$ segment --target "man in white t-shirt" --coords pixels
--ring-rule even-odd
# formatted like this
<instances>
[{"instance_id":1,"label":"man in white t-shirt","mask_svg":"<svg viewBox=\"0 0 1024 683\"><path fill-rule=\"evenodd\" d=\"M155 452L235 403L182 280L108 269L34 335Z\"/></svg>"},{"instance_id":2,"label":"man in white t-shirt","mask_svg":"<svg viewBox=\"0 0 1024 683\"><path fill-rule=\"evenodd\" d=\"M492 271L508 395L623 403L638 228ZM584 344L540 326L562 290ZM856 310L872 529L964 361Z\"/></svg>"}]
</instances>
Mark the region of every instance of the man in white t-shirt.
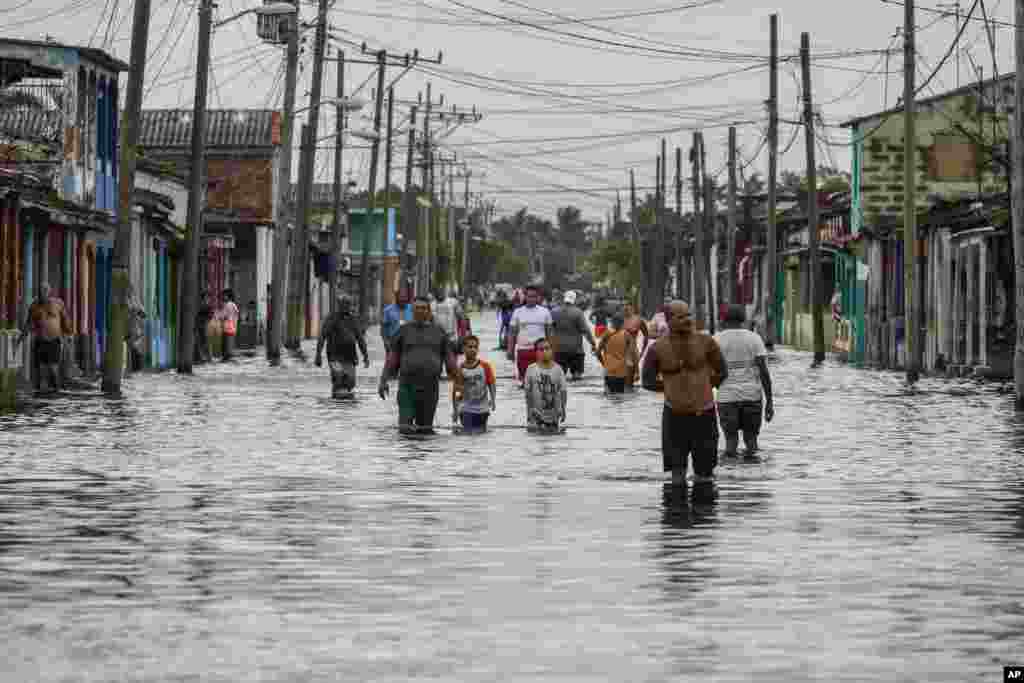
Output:
<instances>
[{"instance_id":1,"label":"man in white t-shirt","mask_svg":"<svg viewBox=\"0 0 1024 683\"><path fill-rule=\"evenodd\" d=\"M736 456L738 450L739 432L743 433L747 457L752 457L758 449L757 440L762 421L762 400L765 421L770 422L774 416L774 410L771 381L766 362L767 351L761 337L756 333L742 328L746 318L744 305L731 305L727 310L724 328L715 337L728 368L728 376L718 389L718 409L720 423L726 439L726 455Z\"/></svg>"},{"instance_id":2,"label":"man in white t-shirt","mask_svg":"<svg viewBox=\"0 0 1024 683\"><path fill-rule=\"evenodd\" d=\"M513 313L510 323L511 332L508 336L508 348L509 358L515 360L517 369L517 377L522 387L527 368L536 360L535 344L539 339L551 337L553 322L549 309L539 305L540 293L536 286L528 286L525 291L525 305L516 309Z\"/></svg>"}]
</instances>

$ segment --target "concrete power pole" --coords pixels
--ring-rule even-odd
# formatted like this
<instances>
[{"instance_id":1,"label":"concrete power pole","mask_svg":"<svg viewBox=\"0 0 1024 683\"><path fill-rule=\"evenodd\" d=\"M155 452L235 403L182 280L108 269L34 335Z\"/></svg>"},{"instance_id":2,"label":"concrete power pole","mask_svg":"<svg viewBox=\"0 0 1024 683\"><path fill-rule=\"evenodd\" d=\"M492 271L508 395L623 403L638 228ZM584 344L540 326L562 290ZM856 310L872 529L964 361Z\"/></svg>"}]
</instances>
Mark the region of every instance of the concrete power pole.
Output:
<instances>
[{"instance_id":1,"label":"concrete power pole","mask_svg":"<svg viewBox=\"0 0 1024 683\"><path fill-rule=\"evenodd\" d=\"M736 304L736 282L737 278L735 253L737 224L737 180L736 176L737 166L737 137L735 127L729 126L728 134L728 210L726 244L727 250L727 281L724 296L727 304Z\"/></svg>"},{"instance_id":2,"label":"concrete power pole","mask_svg":"<svg viewBox=\"0 0 1024 683\"><path fill-rule=\"evenodd\" d=\"M327 23L328 0L319 0L313 59L313 66L307 134L303 136L300 157L300 178L294 236L291 253L287 347L297 352L301 351L301 342L305 333L306 301L309 285L309 229L308 222L315 172L314 166L318 133L319 112L322 89Z\"/></svg>"},{"instance_id":3,"label":"concrete power pole","mask_svg":"<svg viewBox=\"0 0 1024 683\"><path fill-rule=\"evenodd\" d=\"M133 228L133 198L140 129L141 108L144 84L150 16L150 0L136 0L134 10L130 68L121 131L119 181L119 210L117 231L115 235L112 286L112 298L109 340L105 352L102 387L104 392L113 395L120 395L124 361L124 344L120 342L128 336L128 295L130 286L131 258L131 239Z\"/></svg>"},{"instance_id":4,"label":"concrete power pole","mask_svg":"<svg viewBox=\"0 0 1024 683\"><path fill-rule=\"evenodd\" d=\"M813 345L814 354L813 366L821 365L825 359L822 301L822 274L819 243L818 198L816 175L814 118L811 85L809 33L801 33L801 49L802 81L804 112L805 141L807 164L807 179L808 189L807 216L809 255L809 295L811 308Z\"/></svg>"},{"instance_id":5,"label":"concrete power pole","mask_svg":"<svg viewBox=\"0 0 1024 683\"><path fill-rule=\"evenodd\" d=\"M677 146L675 150L675 192L676 214L675 247L675 262L676 274L675 299L682 300L684 296L683 281L683 223L682 200L682 149Z\"/></svg>"},{"instance_id":6,"label":"concrete power pole","mask_svg":"<svg viewBox=\"0 0 1024 683\"><path fill-rule=\"evenodd\" d=\"M704 227L706 222L703 215L708 207L702 202L703 190L701 160L702 132L693 132L693 138L691 152L692 174L691 178L694 203L694 215L693 228L695 240L693 255L693 299L691 306L693 317L697 320L703 320L704 310L704 285L706 276Z\"/></svg>"},{"instance_id":7,"label":"concrete power pole","mask_svg":"<svg viewBox=\"0 0 1024 683\"><path fill-rule=\"evenodd\" d=\"M462 253L460 288L461 295L466 297L468 289L468 277L469 250L471 238L470 231L471 224L470 217L470 187L471 171L467 168L464 175L465 186L464 191L464 212L465 216L463 228Z\"/></svg>"},{"instance_id":8,"label":"concrete power pole","mask_svg":"<svg viewBox=\"0 0 1024 683\"><path fill-rule=\"evenodd\" d=\"M764 261L764 269L765 273L763 310L765 322L765 342L768 349L773 349L776 342L776 288L778 267L777 262L777 188L778 162L778 14L772 14L770 18L770 78L768 146L769 160L768 181L766 251Z\"/></svg>"},{"instance_id":9,"label":"concrete power pole","mask_svg":"<svg viewBox=\"0 0 1024 683\"><path fill-rule=\"evenodd\" d=\"M336 94L338 101L335 123L335 152L333 182L333 213L330 246L330 253L335 265L334 270L330 273L329 296L329 309L332 314L337 311L337 305L339 270L340 265L339 260L342 226L342 208L343 140L345 121L345 110L343 106L345 85L344 80L345 62L344 52L339 50L337 64L337 89Z\"/></svg>"},{"instance_id":10,"label":"concrete power pole","mask_svg":"<svg viewBox=\"0 0 1024 683\"><path fill-rule=\"evenodd\" d=\"M1012 148L1012 164L1013 174L1011 186L1012 200L1012 233L1016 283L1024 283L1024 0L1016 0L1015 15L1015 43L1016 67ZM1016 327L1017 331L1014 358L1014 379L1016 394L1016 409L1020 411L1024 410L1024 288L1017 286L1015 298Z\"/></svg>"},{"instance_id":11,"label":"concrete power pole","mask_svg":"<svg viewBox=\"0 0 1024 683\"><path fill-rule=\"evenodd\" d=\"M207 120L206 112L207 86L210 62L210 50L213 4L212 0L202 0L199 10L199 41L197 53L196 87L192 123L187 220L188 230L182 280L181 309L181 327L177 352L177 372L190 375L193 366L195 322L198 308L199 257L203 231L207 173L205 156Z\"/></svg>"},{"instance_id":12,"label":"concrete power pole","mask_svg":"<svg viewBox=\"0 0 1024 683\"><path fill-rule=\"evenodd\" d=\"M271 315L267 347L267 358L272 363L279 362L287 317L285 309L288 276L289 240L288 220L289 205L292 200L291 183L291 172L293 151L294 117L299 50L299 31L298 18L295 14L287 22L287 37L285 83L281 137L281 154L277 178L278 196L275 205L275 228L271 290Z\"/></svg>"},{"instance_id":13,"label":"concrete power pole","mask_svg":"<svg viewBox=\"0 0 1024 683\"><path fill-rule=\"evenodd\" d=\"M405 270L409 242L412 236L416 234L418 222L418 207L413 186L413 174L415 153L416 131L418 107L413 104L410 114L404 188L402 219L403 245L399 269L402 274L402 287L406 283L408 276ZM419 248L419 238L416 239L417 249Z\"/></svg>"},{"instance_id":14,"label":"concrete power pole","mask_svg":"<svg viewBox=\"0 0 1024 683\"><path fill-rule=\"evenodd\" d=\"M916 383L922 370L923 348L923 337L921 328L922 292L915 291L918 246L916 224L916 197L917 183L916 172L915 85L916 63L915 32L915 11L914 0L905 0L904 7L904 215L903 235L905 304L904 308L905 332L906 378L908 383Z\"/></svg>"},{"instance_id":15,"label":"concrete power pole","mask_svg":"<svg viewBox=\"0 0 1024 683\"><path fill-rule=\"evenodd\" d=\"M376 182L378 173L381 123L382 115L387 52L381 49L377 54L377 82L374 121L374 132L376 136L371 145L371 156L368 186L367 223L363 238L360 272L359 303L360 316L364 323L368 323L368 293L371 227L376 206ZM386 235L386 208L385 210L385 237ZM381 249L387 246L385 241Z\"/></svg>"}]
</instances>

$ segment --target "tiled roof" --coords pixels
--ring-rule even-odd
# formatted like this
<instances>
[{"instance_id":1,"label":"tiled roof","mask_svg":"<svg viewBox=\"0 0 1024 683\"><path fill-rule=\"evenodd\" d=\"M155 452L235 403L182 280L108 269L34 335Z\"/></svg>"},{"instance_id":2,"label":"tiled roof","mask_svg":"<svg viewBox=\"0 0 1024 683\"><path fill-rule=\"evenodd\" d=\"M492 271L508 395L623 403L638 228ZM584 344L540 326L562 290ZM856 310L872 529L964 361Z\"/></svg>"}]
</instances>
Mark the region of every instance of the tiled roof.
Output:
<instances>
[{"instance_id":1,"label":"tiled roof","mask_svg":"<svg viewBox=\"0 0 1024 683\"><path fill-rule=\"evenodd\" d=\"M207 110L207 147L271 147L280 144L280 113L274 110L239 109L235 110ZM192 122L192 110L143 110L141 118L140 143L142 147L157 148L187 148L191 145Z\"/></svg>"},{"instance_id":2,"label":"tiled roof","mask_svg":"<svg viewBox=\"0 0 1024 683\"><path fill-rule=\"evenodd\" d=\"M11 107L9 108L0 108L0 136L9 136L25 140L42 141L61 143L62 133L60 125L59 113L55 111L24 107Z\"/></svg>"}]
</instances>

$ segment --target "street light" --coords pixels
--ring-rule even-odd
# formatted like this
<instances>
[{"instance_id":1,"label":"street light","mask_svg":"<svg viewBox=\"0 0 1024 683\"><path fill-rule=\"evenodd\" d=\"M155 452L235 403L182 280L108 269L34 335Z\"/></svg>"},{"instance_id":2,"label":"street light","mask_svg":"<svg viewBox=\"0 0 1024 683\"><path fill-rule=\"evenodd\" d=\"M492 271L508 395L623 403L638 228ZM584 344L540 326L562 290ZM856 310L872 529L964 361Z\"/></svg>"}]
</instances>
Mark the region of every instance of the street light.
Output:
<instances>
[{"instance_id":1,"label":"street light","mask_svg":"<svg viewBox=\"0 0 1024 683\"><path fill-rule=\"evenodd\" d=\"M282 16L292 14L297 14L298 10L297 5L289 2L274 2L245 10L213 24L213 28L219 28L244 16L250 14L255 14L259 16Z\"/></svg>"},{"instance_id":2,"label":"street light","mask_svg":"<svg viewBox=\"0 0 1024 683\"><path fill-rule=\"evenodd\" d=\"M319 104L323 105L326 104L335 106L347 112L355 112L359 111L365 107L367 103L365 99L358 97L345 97L341 98L327 98L321 99ZM310 105L295 110L292 114L297 114L311 109L314 105Z\"/></svg>"},{"instance_id":3,"label":"street light","mask_svg":"<svg viewBox=\"0 0 1024 683\"><path fill-rule=\"evenodd\" d=\"M372 142L376 142L380 140L381 136L379 132L372 130L356 130L350 132L351 135L358 138Z\"/></svg>"}]
</instances>

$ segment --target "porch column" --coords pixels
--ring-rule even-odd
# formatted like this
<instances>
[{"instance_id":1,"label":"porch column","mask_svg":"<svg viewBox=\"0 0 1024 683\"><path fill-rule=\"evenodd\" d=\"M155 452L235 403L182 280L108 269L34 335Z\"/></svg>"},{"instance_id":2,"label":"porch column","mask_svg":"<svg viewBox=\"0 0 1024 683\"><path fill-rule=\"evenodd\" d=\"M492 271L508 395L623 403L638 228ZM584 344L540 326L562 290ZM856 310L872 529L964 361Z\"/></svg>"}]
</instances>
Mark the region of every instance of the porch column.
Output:
<instances>
[{"instance_id":1,"label":"porch column","mask_svg":"<svg viewBox=\"0 0 1024 683\"><path fill-rule=\"evenodd\" d=\"M978 280L973 276L976 259L976 251L972 243L967 244L965 254L965 274L967 289L967 306L965 312L966 324L966 343L965 364L972 365L976 362L976 343L975 324L978 301L976 288Z\"/></svg>"},{"instance_id":2,"label":"porch column","mask_svg":"<svg viewBox=\"0 0 1024 683\"><path fill-rule=\"evenodd\" d=\"M987 336L988 314L987 278L988 274L988 244L986 236L981 236L978 243L978 285L979 293L977 301L978 305L978 364L983 367L987 367Z\"/></svg>"},{"instance_id":3,"label":"porch column","mask_svg":"<svg viewBox=\"0 0 1024 683\"><path fill-rule=\"evenodd\" d=\"M955 272L952 267L952 256L949 229L941 229L939 236L939 246L942 254L941 267L938 274L941 297L938 312L941 332L939 350L945 357L948 363L952 362L952 351L951 336L953 315L952 304L952 290L955 276Z\"/></svg>"},{"instance_id":4,"label":"porch column","mask_svg":"<svg viewBox=\"0 0 1024 683\"><path fill-rule=\"evenodd\" d=\"M954 257L953 280L954 291L953 296L953 328L951 332L951 341L953 350L951 356L951 361L957 365L962 365L964 361L961 351L961 331L964 327L964 291L963 287L964 257L965 253L962 243L957 243L951 253Z\"/></svg>"}]
</instances>

